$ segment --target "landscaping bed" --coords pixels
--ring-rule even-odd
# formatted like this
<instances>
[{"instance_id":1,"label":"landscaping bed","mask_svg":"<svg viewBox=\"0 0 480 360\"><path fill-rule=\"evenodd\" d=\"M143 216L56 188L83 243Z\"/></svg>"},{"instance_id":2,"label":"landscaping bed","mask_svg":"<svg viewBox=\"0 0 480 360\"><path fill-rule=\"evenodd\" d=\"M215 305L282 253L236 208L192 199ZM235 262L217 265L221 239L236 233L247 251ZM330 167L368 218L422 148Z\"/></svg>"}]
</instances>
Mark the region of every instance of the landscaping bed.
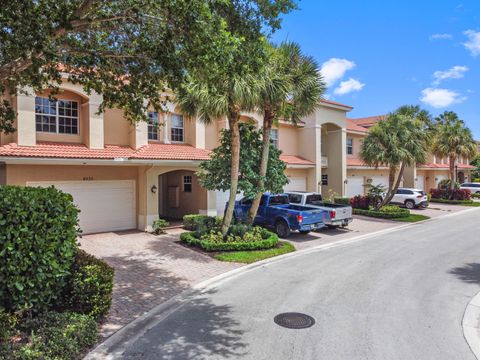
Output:
<instances>
[{"instance_id":1,"label":"landscaping bed","mask_svg":"<svg viewBox=\"0 0 480 360\"><path fill-rule=\"evenodd\" d=\"M477 207L475 206L480 206L480 202L478 202L471 200L454 200L442 199L432 198L430 201L433 203L439 203L455 205L470 206Z\"/></svg>"},{"instance_id":2,"label":"landscaping bed","mask_svg":"<svg viewBox=\"0 0 480 360\"><path fill-rule=\"evenodd\" d=\"M260 227L243 224L233 224L225 238L220 231L221 222L221 218L202 215L186 215L184 219L185 228L193 231L182 233L180 236L181 243L205 253L210 256L218 260L232 262L249 263L290 252L295 250L294 246L286 242L280 242L277 234Z\"/></svg>"},{"instance_id":3,"label":"landscaping bed","mask_svg":"<svg viewBox=\"0 0 480 360\"><path fill-rule=\"evenodd\" d=\"M408 218L411 214L409 210L401 208L397 206L384 206L379 210L375 210L371 207L368 209L354 208L352 212L356 215L360 215L372 217L376 218L389 219L393 219Z\"/></svg>"}]
</instances>

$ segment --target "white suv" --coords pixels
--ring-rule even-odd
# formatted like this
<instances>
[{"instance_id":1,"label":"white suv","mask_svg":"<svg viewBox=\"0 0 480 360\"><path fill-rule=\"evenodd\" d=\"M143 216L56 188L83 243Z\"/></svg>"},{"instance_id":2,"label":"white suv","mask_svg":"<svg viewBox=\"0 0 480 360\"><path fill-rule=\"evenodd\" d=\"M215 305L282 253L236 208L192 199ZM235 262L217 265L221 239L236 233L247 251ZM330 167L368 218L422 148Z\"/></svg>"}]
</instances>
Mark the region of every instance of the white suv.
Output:
<instances>
[{"instance_id":1,"label":"white suv","mask_svg":"<svg viewBox=\"0 0 480 360\"><path fill-rule=\"evenodd\" d=\"M465 184L461 184L460 189L465 189L470 190L472 194L476 194L474 193L480 194L480 183L463 183Z\"/></svg>"},{"instance_id":2,"label":"white suv","mask_svg":"<svg viewBox=\"0 0 480 360\"><path fill-rule=\"evenodd\" d=\"M399 188L391 201L392 204L399 204L403 205L408 209L412 209L416 207L425 208L428 206L428 198L426 193L422 190L410 188Z\"/></svg>"}]
</instances>

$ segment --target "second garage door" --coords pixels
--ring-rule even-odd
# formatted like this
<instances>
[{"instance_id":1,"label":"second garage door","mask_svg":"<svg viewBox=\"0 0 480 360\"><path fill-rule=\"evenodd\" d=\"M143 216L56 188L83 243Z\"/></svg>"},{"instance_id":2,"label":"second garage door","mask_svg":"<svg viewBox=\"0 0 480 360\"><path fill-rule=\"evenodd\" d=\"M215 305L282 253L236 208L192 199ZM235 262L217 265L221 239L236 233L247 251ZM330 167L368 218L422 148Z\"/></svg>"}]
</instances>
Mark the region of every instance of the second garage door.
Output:
<instances>
[{"instance_id":1,"label":"second garage door","mask_svg":"<svg viewBox=\"0 0 480 360\"><path fill-rule=\"evenodd\" d=\"M285 184L284 190L285 192L290 191L306 191L306 178L304 177L289 177L289 182L286 186Z\"/></svg>"},{"instance_id":2,"label":"second garage door","mask_svg":"<svg viewBox=\"0 0 480 360\"><path fill-rule=\"evenodd\" d=\"M362 177L348 177L347 190L347 196L349 197L353 197L357 195L364 195L364 189L365 191L364 182L364 178Z\"/></svg>"},{"instance_id":3,"label":"second garage door","mask_svg":"<svg viewBox=\"0 0 480 360\"><path fill-rule=\"evenodd\" d=\"M75 203L80 208L79 221L83 233L91 233L132 229L136 228L136 219L135 180L120 180L118 181L77 181L55 182L30 182L26 184L29 186L55 186L56 188L72 195Z\"/></svg>"}]
</instances>

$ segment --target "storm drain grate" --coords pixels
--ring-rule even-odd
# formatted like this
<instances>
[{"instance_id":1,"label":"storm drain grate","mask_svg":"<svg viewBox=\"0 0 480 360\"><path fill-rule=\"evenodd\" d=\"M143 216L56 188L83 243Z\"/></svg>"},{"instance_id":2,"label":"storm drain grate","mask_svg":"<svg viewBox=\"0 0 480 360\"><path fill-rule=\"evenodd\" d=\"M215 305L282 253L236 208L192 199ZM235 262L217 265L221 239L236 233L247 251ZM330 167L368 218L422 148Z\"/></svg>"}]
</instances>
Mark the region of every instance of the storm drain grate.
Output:
<instances>
[{"instance_id":1,"label":"storm drain grate","mask_svg":"<svg viewBox=\"0 0 480 360\"><path fill-rule=\"evenodd\" d=\"M278 325L286 328L293 329L298 329L309 328L315 324L315 319L308 315L300 313L291 312L289 313L283 313L279 314L274 317L274 322Z\"/></svg>"}]
</instances>

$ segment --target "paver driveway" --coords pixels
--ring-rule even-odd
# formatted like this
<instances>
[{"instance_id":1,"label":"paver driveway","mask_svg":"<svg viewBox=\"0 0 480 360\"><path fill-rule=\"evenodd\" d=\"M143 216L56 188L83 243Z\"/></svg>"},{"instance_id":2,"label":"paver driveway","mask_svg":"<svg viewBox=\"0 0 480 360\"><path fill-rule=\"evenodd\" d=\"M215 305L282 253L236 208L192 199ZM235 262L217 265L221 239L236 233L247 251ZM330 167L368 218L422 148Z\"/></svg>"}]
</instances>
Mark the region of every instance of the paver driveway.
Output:
<instances>
[{"instance_id":1,"label":"paver driveway","mask_svg":"<svg viewBox=\"0 0 480 360\"><path fill-rule=\"evenodd\" d=\"M104 233L84 236L80 241L82 249L104 260L115 269L115 281L112 307L101 330L101 336L107 337L125 325L159 304L189 288L195 284L224 272L242 266L239 264L219 262L207 256L186 248L176 243L178 236L174 233L158 236L142 232Z\"/></svg>"}]
</instances>

